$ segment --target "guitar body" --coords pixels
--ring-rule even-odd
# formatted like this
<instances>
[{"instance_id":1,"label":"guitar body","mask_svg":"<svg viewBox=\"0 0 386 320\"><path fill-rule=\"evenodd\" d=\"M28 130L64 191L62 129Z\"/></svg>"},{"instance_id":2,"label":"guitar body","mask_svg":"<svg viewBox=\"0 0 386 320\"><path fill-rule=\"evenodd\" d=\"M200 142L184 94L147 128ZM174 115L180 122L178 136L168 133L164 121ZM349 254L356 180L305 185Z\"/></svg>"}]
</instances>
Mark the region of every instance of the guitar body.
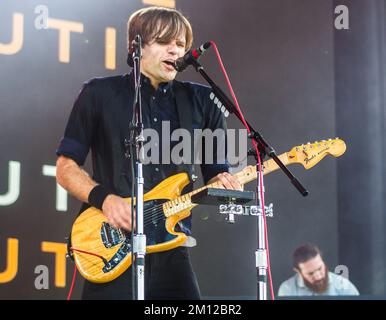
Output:
<instances>
[{"instance_id":1,"label":"guitar body","mask_svg":"<svg viewBox=\"0 0 386 320\"><path fill-rule=\"evenodd\" d=\"M107 219L100 210L90 207L79 215L72 228L71 237L74 259L79 271L83 277L92 282L101 283L112 281L123 273L131 264L131 233L116 229L109 225ZM184 210L168 218L164 215L162 203L176 198L180 196L183 189L190 182L187 173L180 173L166 179L144 195L144 232L146 235L146 253L152 253L166 251L180 246L185 242L187 237L184 233L174 231L177 223L191 214L190 209ZM107 265L100 257L89 254L90 253L96 254L103 257L108 261ZM131 198L126 198L127 202L131 204ZM165 242L165 234L170 239ZM76 250L85 251L89 253L83 253Z\"/></svg>"}]
</instances>

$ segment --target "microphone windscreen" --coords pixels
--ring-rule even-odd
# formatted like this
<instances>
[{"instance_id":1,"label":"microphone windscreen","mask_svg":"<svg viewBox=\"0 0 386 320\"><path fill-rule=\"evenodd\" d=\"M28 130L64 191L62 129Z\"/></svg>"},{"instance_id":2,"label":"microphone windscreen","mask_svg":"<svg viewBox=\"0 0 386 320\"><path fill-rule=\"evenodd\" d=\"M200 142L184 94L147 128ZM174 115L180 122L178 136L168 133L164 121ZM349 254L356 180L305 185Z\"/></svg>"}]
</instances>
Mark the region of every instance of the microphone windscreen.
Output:
<instances>
[{"instance_id":1,"label":"microphone windscreen","mask_svg":"<svg viewBox=\"0 0 386 320\"><path fill-rule=\"evenodd\" d=\"M180 72L184 71L187 67L188 65L182 56L181 58L179 58L175 61L173 65L176 70L176 71Z\"/></svg>"}]
</instances>

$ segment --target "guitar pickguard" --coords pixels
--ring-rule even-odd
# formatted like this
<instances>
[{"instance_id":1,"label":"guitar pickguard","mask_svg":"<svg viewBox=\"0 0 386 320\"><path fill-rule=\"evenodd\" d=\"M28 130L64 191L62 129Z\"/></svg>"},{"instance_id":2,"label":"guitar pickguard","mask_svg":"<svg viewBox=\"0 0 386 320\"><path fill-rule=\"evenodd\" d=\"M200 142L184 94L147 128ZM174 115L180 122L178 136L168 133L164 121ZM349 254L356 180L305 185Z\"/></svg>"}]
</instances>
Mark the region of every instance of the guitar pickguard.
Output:
<instances>
[{"instance_id":1,"label":"guitar pickguard","mask_svg":"<svg viewBox=\"0 0 386 320\"><path fill-rule=\"evenodd\" d=\"M144 202L144 232L146 236L146 245L154 245L174 239L176 236L168 233L165 227L166 216L163 213L162 204L169 200L165 199L148 200ZM129 254L131 254L131 232L128 232L122 229L113 228L108 222L103 222L100 231L102 242L105 247L109 249L121 244L119 249L103 268L104 273L110 272L113 269Z\"/></svg>"}]
</instances>

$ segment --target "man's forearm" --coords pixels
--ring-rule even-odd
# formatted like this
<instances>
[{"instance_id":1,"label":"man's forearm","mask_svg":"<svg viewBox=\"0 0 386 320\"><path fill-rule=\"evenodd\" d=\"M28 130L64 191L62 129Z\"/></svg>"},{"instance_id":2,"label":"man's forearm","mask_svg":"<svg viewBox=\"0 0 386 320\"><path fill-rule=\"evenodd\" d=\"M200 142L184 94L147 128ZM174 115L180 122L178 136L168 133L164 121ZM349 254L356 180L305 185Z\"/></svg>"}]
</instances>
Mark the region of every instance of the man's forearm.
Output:
<instances>
[{"instance_id":1,"label":"man's forearm","mask_svg":"<svg viewBox=\"0 0 386 320\"><path fill-rule=\"evenodd\" d=\"M57 169L56 178L58 183L65 189L75 197L79 200L83 202L88 202L88 197L91 191L97 184L85 171L81 169L77 163L71 159L63 156L60 156L57 161Z\"/></svg>"},{"instance_id":2,"label":"man's forearm","mask_svg":"<svg viewBox=\"0 0 386 320\"><path fill-rule=\"evenodd\" d=\"M83 170L79 166L76 162L69 158L62 156L60 156L57 161L56 179L58 183L75 197L83 202L89 203L89 196L91 191L98 184ZM99 205L95 205L98 200L98 196L90 198L91 205L102 210L111 225L117 228L123 228L129 231L132 229L131 216L131 206L126 200L113 194L109 194L103 199Z\"/></svg>"}]
</instances>

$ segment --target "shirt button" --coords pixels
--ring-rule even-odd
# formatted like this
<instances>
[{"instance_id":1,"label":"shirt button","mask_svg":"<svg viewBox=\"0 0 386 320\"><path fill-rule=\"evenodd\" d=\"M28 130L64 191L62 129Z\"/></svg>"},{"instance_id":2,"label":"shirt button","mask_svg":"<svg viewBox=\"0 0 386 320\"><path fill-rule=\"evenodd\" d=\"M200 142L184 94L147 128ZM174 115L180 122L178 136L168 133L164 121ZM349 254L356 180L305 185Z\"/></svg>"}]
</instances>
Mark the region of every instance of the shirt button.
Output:
<instances>
[{"instance_id":1,"label":"shirt button","mask_svg":"<svg viewBox=\"0 0 386 320\"><path fill-rule=\"evenodd\" d=\"M163 89L163 92L166 93L168 91L165 89Z\"/></svg>"},{"instance_id":2,"label":"shirt button","mask_svg":"<svg viewBox=\"0 0 386 320\"><path fill-rule=\"evenodd\" d=\"M159 172L159 168L157 166L155 169L156 172Z\"/></svg>"},{"instance_id":3,"label":"shirt button","mask_svg":"<svg viewBox=\"0 0 386 320\"><path fill-rule=\"evenodd\" d=\"M152 96L152 100L155 100L155 96Z\"/></svg>"},{"instance_id":4,"label":"shirt button","mask_svg":"<svg viewBox=\"0 0 386 320\"><path fill-rule=\"evenodd\" d=\"M155 121L153 122L157 122L158 119L156 118L152 119Z\"/></svg>"}]
</instances>

